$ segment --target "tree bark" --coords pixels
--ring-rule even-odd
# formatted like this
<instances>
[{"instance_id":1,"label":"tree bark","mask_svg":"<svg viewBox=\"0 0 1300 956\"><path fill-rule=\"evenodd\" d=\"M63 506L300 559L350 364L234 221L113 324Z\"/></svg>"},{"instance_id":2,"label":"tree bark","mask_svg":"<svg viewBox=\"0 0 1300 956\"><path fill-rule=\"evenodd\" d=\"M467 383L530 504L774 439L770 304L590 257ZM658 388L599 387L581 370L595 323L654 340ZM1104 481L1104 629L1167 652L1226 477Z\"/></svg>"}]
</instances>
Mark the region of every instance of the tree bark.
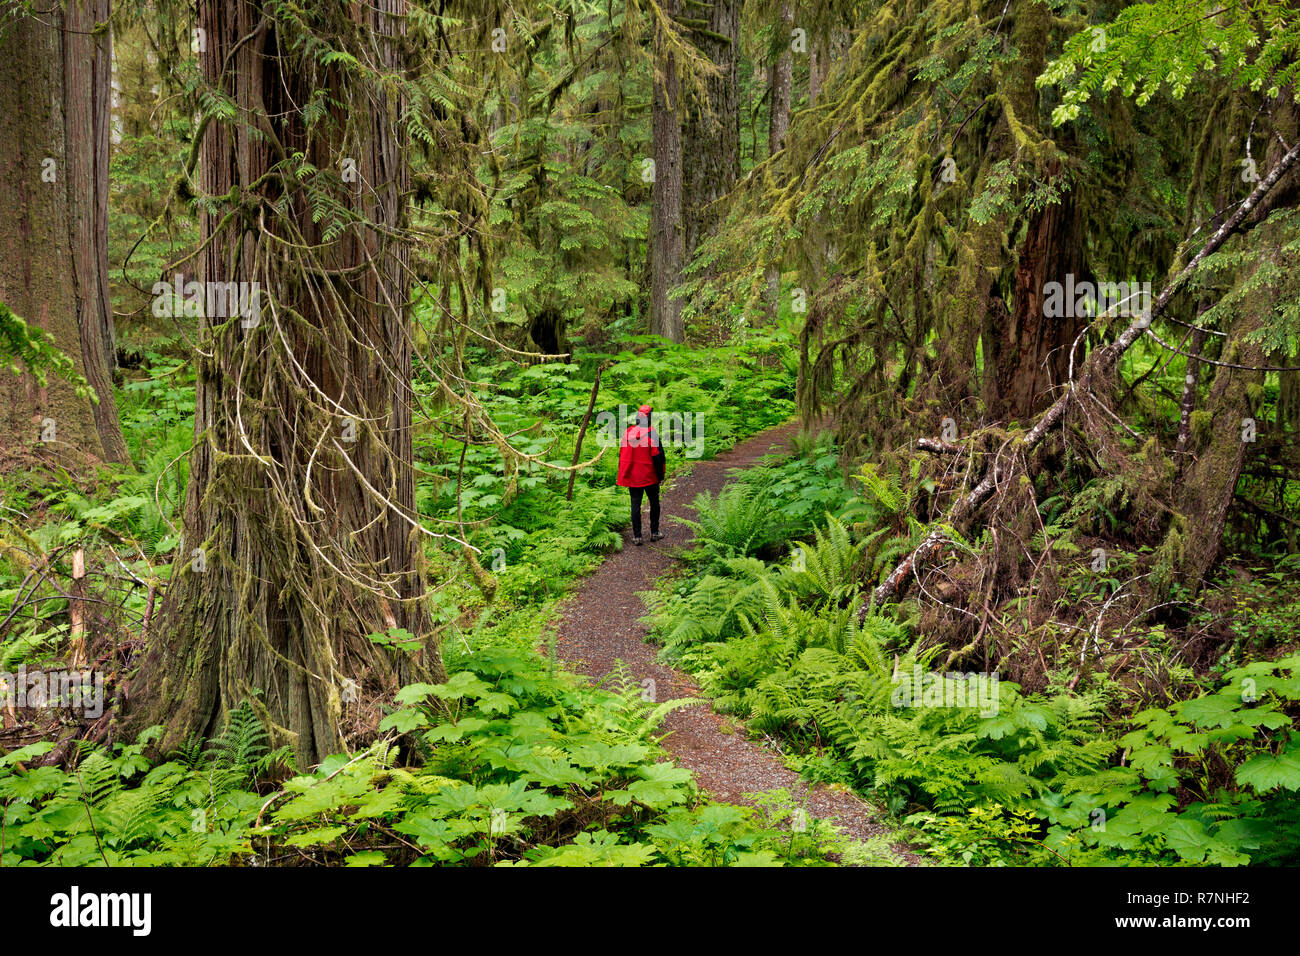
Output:
<instances>
[{"instance_id":1,"label":"tree bark","mask_svg":"<svg viewBox=\"0 0 1300 956\"><path fill-rule=\"evenodd\" d=\"M792 95L792 55L790 46L793 17L792 5L786 1L782 6L780 19L777 25L779 44L777 57L769 66L769 79L770 97L768 150L770 156L783 148L789 127Z\"/></svg>"},{"instance_id":2,"label":"tree bark","mask_svg":"<svg viewBox=\"0 0 1300 956\"><path fill-rule=\"evenodd\" d=\"M1037 419L1018 444L1018 457L1026 458L1063 419L1079 388L1086 394L1094 376L1105 380L1111 376L1120 359L1168 308L1174 296L1205 259L1213 254L1253 216L1269 208L1270 193L1300 162L1300 142L1280 156L1267 174L1257 184L1252 192L1214 232L1195 255L1166 283L1144 320L1132 322L1116 340L1091 352L1076 375L1076 379ZM916 571L935 559L952 539L941 526L932 531L900 561L873 592L871 604L878 605L900 594ZM943 523L960 529L1004 482L1014 467L1010 461L1005 468L999 456L987 467L981 480L952 505Z\"/></svg>"},{"instance_id":3,"label":"tree bark","mask_svg":"<svg viewBox=\"0 0 1300 956\"><path fill-rule=\"evenodd\" d=\"M1250 393L1263 385L1264 373L1254 368L1269 364L1264 348L1246 339L1271 321L1277 307L1277 292L1267 281L1244 298L1219 358L1228 365L1214 365L1214 377L1202 411L1208 420L1208 429L1199 436L1194 426L1185 440L1180 426L1179 450L1189 449L1191 460L1180 454L1176 509L1184 519L1181 530L1176 523L1170 537L1181 534L1181 547L1171 548L1181 580L1198 591L1219 556L1244 461L1264 427L1252 411ZM1295 143L1300 122L1300 109L1289 91L1274 101L1271 119L1274 135L1267 140L1265 163L1272 169L1254 192L1260 197L1252 218L1256 229L1254 261L1269 257L1286 242L1285 232L1267 219L1277 209L1293 209L1300 201L1300 174L1286 169L1288 160L1294 163L1297 147L1287 149L1282 142ZM1276 186L1259 192L1271 178ZM1191 351L1200 354L1199 340Z\"/></svg>"},{"instance_id":4,"label":"tree bark","mask_svg":"<svg viewBox=\"0 0 1300 956\"><path fill-rule=\"evenodd\" d=\"M683 165L683 183L684 257L689 262L701 240L716 231L717 217L707 207L733 188L739 173L739 114L737 84L739 52L739 0L714 0L708 22L711 33L728 38L728 43L707 35L698 40L699 48L719 70L719 75L707 78L708 110L695 106L687 111L683 126L683 152L691 160Z\"/></svg>"},{"instance_id":5,"label":"tree bark","mask_svg":"<svg viewBox=\"0 0 1300 956\"><path fill-rule=\"evenodd\" d=\"M1185 467L1191 433L1191 416L1194 411L1198 395L1201 364L1199 360L1205 343L1206 331L1198 326L1193 332L1186 367L1183 390L1180 399L1180 420L1176 443L1175 452L1178 457L1177 466L1180 474ZM1205 309L1198 310L1198 317Z\"/></svg>"},{"instance_id":6,"label":"tree bark","mask_svg":"<svg viewBox=\"0 0 1300 956\"><path fill-rule=\"evenodd\" d=\"M257 323L205 317L198 367L196 423L182 547L157 628L132 689L135 726L165 725L164 749L197 734L217 733L229 711L250 699L277 743L292 745L303 768L361 741L374 729L383 704L397 687L417 679L444 679L437 643L427 636L420 534L414 506L410 322L408 315L407 167L401 96L391 88L317 61L303 63L269 11L251 0L204 0L198 10L207 45L199 57L205 82L232 91L247 122L212 121L201 147L201 183L205 195L243 200L201 215L200 279L210 282L258 282L265 298ZM317 222L303 189L266 174L298 150L319 170L355 169L355 180L319 178L313 184L367 220L330 236L328 219ZM406 0L383 0L322 15L354 18L374 45L374 68L394 75L404 68L397 44ZM320 86L345 104L312 131L301 110ZM423 640L417 655L373 643L366 635L402 627Z\"/></svg>"},{"instance_id":7,"label":"tree bark","mask_svg":"<svg viewBox=\"0 0 1300 956\"><path fill-rule=\"evenodd\" d=\"M1050 282L1066 283L1067 275L1074 275L1076 283L1086 280L1083 252L1083 234L1072 189L1065 189L1058 202L1045 206L1030 219L1012 278L1012 306L1009 312L1004 308L989 310L983 337L985 363L984 394L986 409L993 420L1026 422L1054 400L1054 391L1067 381L1070 350L1087 319L1075 313L1074 302L1068 302L1065 316L1047 316L1044 307L1044 287Z\"/></svg>"},{"instance_id":8,"label":"tree bark","mask_svg":"<svg viewBox=\"0 0 1300 956\"><path fill-rule=\"evenodd\" d=\"M789 127L792 95L792 76L791 29L793 21L793 10L791 2L783 2L781 9L781 15L777 27L779 45L777 57L769 66L769 126L768 149L769 157L781 150L784 146ZM766 308L769 320L774 322L779 312L780 276L780 266L770 267L767 275Z\"/></svg>"},{"instance_id":9,"label":"tree bark","mask_svg":"<svg viewBox=\"0 0 1300 956\"><path fill-rule=\"evenodd\" d=\"M571 464L573 468L569 474L566 495L566 500L572 501L577 472L576 467L580 460L581 452L587 429L594 409L600 386L603 371L613 363L607 362L597 368L586 411L582 420L575 442L575 448Z\"/></svg>"},{"instance_id":10,"label":"tree bark","mask_svg":"<svg viewBox=\"0 0 1300 956\"><path fill-rule=\"evenodd\" d=\"M676 59L660 37L656 37L655 70L653 85L652 123L655 180L653 184L650 235L650 269L651 273L650 332L680 343L685 340L681 300L669 298L669 291L679 283L681 269L686 258L682 222L683 176L679 86ZM678 12L678 0L666 0L661 6L665 15L671 18Z\"/></svg>"},{"instance_id":11,"label":"tree bark","mask_svg":"<svg viewBox=\"0 0 1300 956\"><path fill-rule=\"evenodd\" d=\"M986 321L982 340L985 364L983 390L987 414L994 420L1025 422L1053 402L1056 389L1067 380L1071 347L1087 320L1068 301L1063 316L1047 317L1044 309L1045 285L1049 282L1065 283L1071 274L1077 283L1087 280L1083 229L1072 183L1065 177L1059 162L1052 162L1045 171L1046 177L1059 181L1059 200L1031 214L1014 270L1010 275L1011 299L1009 320L1003 323ZM1017 116L1026 122L1040 114L1042 108L1035 80L1045 66L1054 23L1046 8L1029 4L1015 12L1011 36L1021 58L1001 84ZM1073 134L1065 128L1056 139L1057 148L1068 154L1074 151ZM1007 136L1003 149L1018 150L1014 136Z\"/></svg>"},{"instance_id":12,"label":"tree bark","mask_svg":"<svg viewBox=\"0 0 1300 956\"><path fill-rule=\"evenodd\" d=\"M846 42L843 32L838 28L833 28L820 35L809 47L809 107L815 106L827 79L832 64L842 52Z\"/></svg>"},{"instance_id":13,"label":"tree bark","mask_svg":"<svg viewBox=\"0 0 1300 956\"><path fill-rule=\"evenodd\" d=\"M818 49L815 45L810 49L809 58L809 107L814 107L824 79L824 69L828 62L824 54L819 55Z\"/></svg>"},{"instance_id":14,"label":"tree bark","mask_svg":"<svg viewBox=\"0 0 1300 956\"><path fill-rule=\"evenodd\" d=\"M110 372L115 363L107 265L109 102L111 58L107 0L74 0L37 16L10 16L0 31L0 79L4 100L0 115L0 174L10 187L0 194L0 218L7 226L0 234L0 301L31 324L45 330L94 389L98 402L78 397L72 384L50 376L43 387L30 375L0 377L0 419L5 443L25 444L51 433L46 420L53 420L51 451L72 450L68 460L97 459L124 463L129 458L120 427Z\"/></svg>"}]
</instances>

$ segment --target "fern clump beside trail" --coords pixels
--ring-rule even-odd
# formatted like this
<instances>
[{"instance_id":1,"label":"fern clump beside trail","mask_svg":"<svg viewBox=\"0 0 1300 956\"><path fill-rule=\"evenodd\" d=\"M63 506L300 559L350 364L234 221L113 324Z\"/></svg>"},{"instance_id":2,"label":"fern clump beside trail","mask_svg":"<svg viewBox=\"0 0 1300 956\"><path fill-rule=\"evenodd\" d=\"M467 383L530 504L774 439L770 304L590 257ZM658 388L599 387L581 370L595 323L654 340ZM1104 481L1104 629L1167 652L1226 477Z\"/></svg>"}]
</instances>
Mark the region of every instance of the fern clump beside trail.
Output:
<instances>
[{"instance_id":1,"label":"fern clump beside trail","mask_svg":"<svg viewBox=\"0 0 1300 956\"><path fill-rule=\"evenodd\" d=\"M1300 754L1293 719L1300 703L1300 654L1254 661L1187 681L1166 700L1144 707L1141 690L1101 674L1078 687L1078 678L1031 693L991 669L965 675L972 649L953 650L925 634L913 605L868 606L868 589L889 568L889 558L926 532L913 521L901 485L869 469L859 476L859 494L841 480L827 493L829 466L817 466L827 449L814 447L801 456L739 477L721 496L700 498L690 574L647 596L661 653L692 672L717 709L743 716L754 731L783 741L787 761L809 779L847 784L875 798L912 829L911 839L940 861L960 864L1073 865L1240 864L1292 862L1300 831ZM784 528L785 543L762 539L767 561L756 556L759 528ZM805 489L827 500L819 518L803 505Z\"/></svg>"}]
</instances>

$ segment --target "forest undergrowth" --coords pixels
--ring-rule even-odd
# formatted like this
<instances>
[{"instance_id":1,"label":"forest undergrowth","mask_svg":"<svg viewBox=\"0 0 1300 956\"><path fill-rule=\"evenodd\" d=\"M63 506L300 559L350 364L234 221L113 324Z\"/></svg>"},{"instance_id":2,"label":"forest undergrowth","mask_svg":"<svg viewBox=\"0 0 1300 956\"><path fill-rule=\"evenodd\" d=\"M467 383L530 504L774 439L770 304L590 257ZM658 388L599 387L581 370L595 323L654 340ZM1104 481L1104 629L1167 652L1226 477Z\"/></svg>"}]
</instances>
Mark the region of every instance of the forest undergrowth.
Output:
<instances>
[{"instance_id":1,"label":"forest undergrowth","mask_svg":"<svg viewBox=\"0 0 1300 956\"><path fill-rule=\"evenodd\" d=\"M103 674L102 713L87 717L34 705L1 714L0 863L64 865L806 865L842 859L845 842L819 822L796 834L787 825L795 803L775 794L757 811L706 800L686 772L667 761L654 733L664 714L682 702L647 703L638 684L617 679L594 689L538 651L550 635L546 623L574 581L619 545L626 503L613 486L613 456L578 476L572 502L566 499L568 472L539 468L506 474L496 450L446 439L432 419L420 425L418 501L430 524L457 523L469 549L428 549L429 573L442 584L432 594L449 680L405 687L376 714L344 687L344 716L357 731L354 748L301 774L287 749L273 749L251 700L231 715L223 734L157 755L155 730L123 740L113 719L179 543L172 522L185 485L184 459L192 435L193 372L175 357L153 352L121 388L124 428L137 470L106 469L94 474L15 472L6 478L1 603L14 608L5 621L0 671L15 675L81 666ZM682 468L788 416L793 408L790 336L759 334L740 346L698 350L636 342L619 354L585 356L583 365L492 366L481 352L482 401L525 452L567 466L597 367L606 363L598 409L649 401L659 408L691 408L701 426L668 450ZM394 627L369 639L402 650L420 642ZM85 618L71 620L74 596L85 596ZM587 448L599 451L594 428Z\"/></svg>"},{"instance_id":2,"label":"forest undergrowth","mask_svg":"<svg viewBox=\"0 0 1300 956\"><path fill-rule=\"evenodd\" d=\"M1046 621L1029 621L1022 609L1035 595L1005 601L973 642L935 624L936 590L979 565L982 541L958 542L951 562L929 575L912 600L873 605L872 589L930 530L917 507L937 484L918 460L903 474L869 463L845 480L830 434L804 435L796 455L745 475L717 496L701 496L685 573L646 595L661 656L694 675L717 710L742 717L754 732L781 740L788 764L809 779L851 786L890 810L911 841L939 861L959 865L1225 865L1294 863L1300 817L1300 757L1293 728L1300 699L1300 658L1294 621L1300 602L1294 555L1237 554L1179 624L1153 619L1097 625L1143 555L1115 549L1113 539L1097 537L1114 518L1100 494L1077 494L1070 509L1049 502L1045 512L1060 595ZM1091 555L1096 541L1113 552L1105 574Z\"/></svg>"}]
</instances>

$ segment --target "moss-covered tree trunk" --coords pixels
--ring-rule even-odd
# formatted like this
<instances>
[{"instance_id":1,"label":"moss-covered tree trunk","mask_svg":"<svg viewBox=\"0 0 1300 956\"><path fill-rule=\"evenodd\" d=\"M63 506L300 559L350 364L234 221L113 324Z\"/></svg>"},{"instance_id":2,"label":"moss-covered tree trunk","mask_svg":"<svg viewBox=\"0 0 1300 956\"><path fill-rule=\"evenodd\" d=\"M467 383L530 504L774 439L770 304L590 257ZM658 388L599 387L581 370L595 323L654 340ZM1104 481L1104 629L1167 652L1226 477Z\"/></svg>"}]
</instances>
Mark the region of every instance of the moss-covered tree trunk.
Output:
<instances>
[{"instance_id":1,"label":"moss-covered tree trunk","mask_svg":"<svg viewBox=\"0 0 1300 956\"><path fill-rule=\"evenodd\" d=\"M201 146L201 189L218 200L202 217L201 280L259 284L262 299L257 316L206 317L198 369L196 439L184 516L184 539L158 627L132 689L135 727L160 722L167 730L163 746L219 730L226 713L250 697L278 742L292 744L302 767L364 740L373 730L388 696L404 682L443 677L436 641L424 640L415 655L371 642L366 635L398 627L426 637L421 541L414 508L410 323L407 308L406 196L408 173L398 88L302 45L302 22L286 27L270 10L248 0L209 0L200 4L198 22L207 40L200 61L205 82L232 95L239 117L211 122ZM394 37L401 34L404 0L382 0L372 7L311 7L303 19L324 43L370 59L369 69L400 76L402 65ZM323 91L335 105L311 127L304 114ZM295 153L323 173L295 179Z\"/></svg>"},{"instance_id":2,"label":"moss-covered tree trunk","mask_svg":"<svg viewBox=\"0 0 1300 956\"><path fill-rule=\"evenodd\" d=\"M1197 591L1220 553L1223 537L1244 460L1261 426L1253 417L1250 393L1262 384L1263 372L1220 366L1217 370L1203 409L1192 413L1191 460L1180 476L1176 509L1181 517L1171 533L1175 535L1174 566L1184 582ZM1248 315L1237 325L1223 354L1226 360L1242 365L1262 365L1264 357L1262 349L1244 340L1247 333L1258 327L1258 317Z\"/></svg>"},{"instance_id":3,"label":"moss-covered tree trunk","mask_svg":"<svg viewBox=\"0 0 1300 956\"><path fill-rule=\"evenodd\" d=\"M1275 318L1280 293L1269 273L1280 269L1280 249L1290 240L1285 227L1268 219L1276 211L1295 208L1300 202L1300 172L1288 171L1253 212L1255 253L1243 268L1254 273L1250 278L1239 277L1238 282L1251 288L1234 309L1235 318L1213 372L1213 378L1202 408L1189 412L1189 437L1179 444L1180 455L1175 509L1178 513L1166 540L1166 560L1179 579L1195 591L1201 587L1220 554L1243 466L1267 426L1256 414L1265 374L1258 368L1270 364L1269 357L1254 336ZM1289 150L1283 142L1294 143L1300 130L1300 109L1289 91L1273 101L1270 120L1274 135L1268 137L1262 169L1273 169ZM1226 159L1220 190L1227 196L1240 186L1235 141L1227 138L1223 149Z\"/></svg>"},{"instance_id":4,"label":"moss-covered tree trunk","mask_svg":"<svg viewBox=\"0 0 1300 956\"><path fill-rule=\"evenodd\" d=\"M780 9L780 16L774 26L777 42L776 56L768 67L769 104L768 154L772 155L784 147L790 123L793 79L793 66L791 44L791 29L793 22L793 8L791 3L783 2Z\"/></svg>"},{"instance_id":5,"label":"moss-covered tree trunk","mask_svg":"<svg viewBox=\"0 0 1300 956\"><path fill-rule=\"evenodd\" d=\"M0 175L6 185L0 194L0 300L30 324L48 332L96 392L98 403L78 396L72 383L51 376L43 387L30 375L0 377L0 444L15 447L41 441L62 460L75 463L86 458L124 462L128 457L120 428L110 372L114 362L113 331L108 289L107 250L110 43L107 0L73 0L36 15L9 14L0 24Z\"/></svg>"}]
</instances>

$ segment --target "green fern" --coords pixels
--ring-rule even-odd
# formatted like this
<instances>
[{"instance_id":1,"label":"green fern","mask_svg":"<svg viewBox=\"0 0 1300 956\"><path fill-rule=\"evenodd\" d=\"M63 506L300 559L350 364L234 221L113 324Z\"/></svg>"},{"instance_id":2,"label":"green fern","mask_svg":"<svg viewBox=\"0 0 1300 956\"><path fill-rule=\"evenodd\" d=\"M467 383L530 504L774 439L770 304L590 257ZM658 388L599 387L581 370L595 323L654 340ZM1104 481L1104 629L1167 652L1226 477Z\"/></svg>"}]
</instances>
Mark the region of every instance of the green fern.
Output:
<instances>
[{"instance_id":1,"label":"green fern","mask_svg":"<svg viewBox=\"0 0 1300 956\"><path fill-rule=\"evenodd\" d=\"M784 540L788 523L772 502L770 477L757 480L731 482L715 497L707 491L697 496L693 504L698 520L676 519L694 530L695 553L687 556L688 560L705 564L706 570L727 559L755 555L763 549Z\"/></svg>"}]
</instances>

